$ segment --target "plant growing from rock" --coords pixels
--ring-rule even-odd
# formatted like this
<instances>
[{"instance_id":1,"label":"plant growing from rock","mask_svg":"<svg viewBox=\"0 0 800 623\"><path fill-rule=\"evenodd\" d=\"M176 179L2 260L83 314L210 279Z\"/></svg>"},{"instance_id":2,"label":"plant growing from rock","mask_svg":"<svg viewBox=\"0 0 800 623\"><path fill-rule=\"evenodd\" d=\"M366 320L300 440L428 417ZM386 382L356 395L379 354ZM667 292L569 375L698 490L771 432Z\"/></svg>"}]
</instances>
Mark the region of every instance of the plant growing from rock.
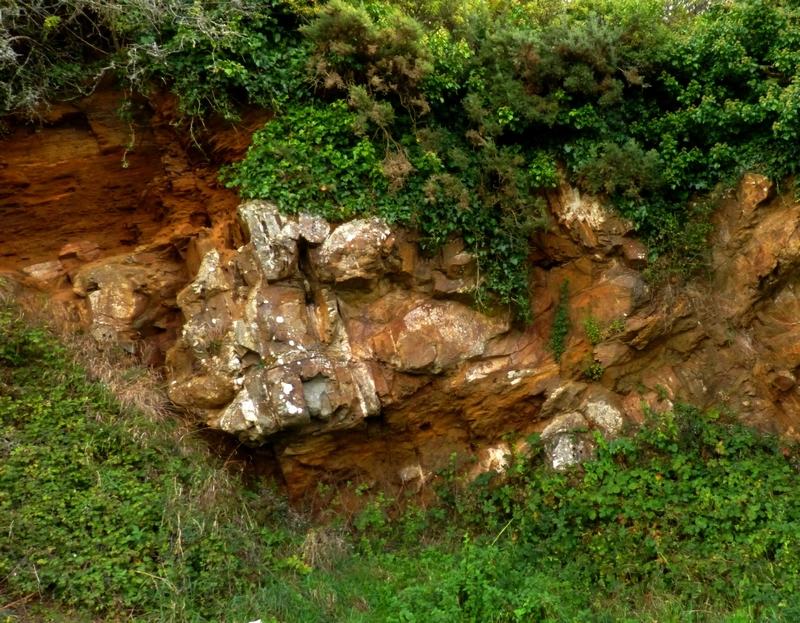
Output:
<instances>
[{"instance_id":1,"label":"plant growing from rock","mask_svg":"<svg viewBox=\"0 0 800 623\"><path fill-rule=\"evenodd\" d=\"M549 344L550 349L556 361L560 361L561 357L565 351L565 341L570 329L568 301L569 299L569 280L565 279L560 288L559 293L559 299L556 308L550 335Z\"/></svg>"}]
</instances>

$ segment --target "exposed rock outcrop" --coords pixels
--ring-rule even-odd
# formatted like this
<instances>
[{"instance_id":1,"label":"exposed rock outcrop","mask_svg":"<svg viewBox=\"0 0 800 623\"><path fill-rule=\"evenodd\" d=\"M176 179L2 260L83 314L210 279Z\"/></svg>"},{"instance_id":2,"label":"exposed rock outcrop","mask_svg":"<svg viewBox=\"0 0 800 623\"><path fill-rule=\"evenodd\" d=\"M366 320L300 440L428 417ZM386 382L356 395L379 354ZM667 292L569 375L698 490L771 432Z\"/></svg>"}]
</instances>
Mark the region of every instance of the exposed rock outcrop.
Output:
<instances>
[{"instance_id":1,"label":"exposed rock outcrop","mask_svg":"<svg viewBox=\"0 0 800 623\"><path fill-rule=\"evenodd\" d=\"M100 104L82 104L73 112L56 112L42 139L13 133L3 157L15 162L0 171L14 191L1 196L3 269L23 269L1 283L7 292L19 292L16 281L54 292L100 338L137 348L143 339L157 346L151 362L166 365L170 397L203 425L232 436L248 447L269 448L292 495L298 497L313 489L320 479L358 480L417 491L455 456L472 473L503 468L526 434L540 432L553 468L563 469L591 455L596 432L613 439L652 412L668 411L679 401L730 408L748 423L792 437L800 423L800 282L800 203L777 193L771 181L751 173L717 209L711 250L713 270L690 286L648 285L643 276L648 248L631 236L632 225L564 182L548 196L550 229L533 237L530 291L531 325L514 322L508 309L476 309L472 297L480 271L458 238L434 254L424 254L412 233L374 218L335 224L307 213L284 217L268 202L239 202L212 182L209 171L196 167L158 115L142 123L153 132L140 148L157 160L129 161L137 178L121 176L120 213L136 213L131 220L95 217L100 198L87 193L86 170L119 165L121 135ZM74 196L51 185L43 197L43 164L54 159L56 134L78 122L89 124L82 141L95 141L63 166ZM568 279L570 329L561 360L555 361L548 345L560 287ZM62 218L79 209L82 226L37 229L22 216L36 200ZM128 239L118 224L135 222L139 233ZM35 147L28 160L16 154L28 141ZM227 154L240 148L221 139L218 147ZM595 332L589 336L582 322L590 319ZM24 237L36 252L23 250Z\"/></svg>"}]
</instances>

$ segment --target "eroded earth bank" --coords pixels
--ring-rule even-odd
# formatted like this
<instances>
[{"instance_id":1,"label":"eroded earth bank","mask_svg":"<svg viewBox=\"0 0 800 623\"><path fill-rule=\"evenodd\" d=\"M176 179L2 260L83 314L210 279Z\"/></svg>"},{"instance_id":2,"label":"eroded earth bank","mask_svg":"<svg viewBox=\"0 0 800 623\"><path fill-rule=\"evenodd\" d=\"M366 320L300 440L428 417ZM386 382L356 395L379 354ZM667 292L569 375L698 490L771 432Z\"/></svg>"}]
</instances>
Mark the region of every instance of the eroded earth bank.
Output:
<instances>
[{"instance_id":1,"label":"eroded earth bank","mask_svg":"<svg viewBox=\"0 0 800 623\"><path fill-rule=\"evenodd\" d=\"M689 285L650 285L644 278L648 249L632 235L631 227L597 199L563 183L548 196L548 232L535 235L530 295L533 323L521 324L503 308L479 309L471 298L480 271L458 238L434 254L423 252L412 232L373 218L334 224L307 213L285 218L269 202L243 202L217 181L218 167L242 156L253 128L265 120L254 112L240 128L212 127L202 155L172 126L172 101L159 101L155 113L143 107L132 126L115 115L119 94L103 92L86 101L52 110L40 125L17 125L3 141L0 156L0 270L17 297L36 290L99 340L139 351L150 365L163 366L171 400L199 425L218 432L251 461L270 463L296 500L326 481L352 481L416 491L455 457L476 472L501 467L510 449L508 433L544 435L554 467L569 465L591 451L591 430L610 436L625 435L626 424L641 422L647 408L660 413L677 401L728 407L747 423L792 438L800 422L800 403L796 375L800 360L800 305L796 267L800 266L800 205L760 175L746 175L738 190L724 198L715 212L711 271ZM557 362L549 343L564 283L570 323L563 356Z\"/></svg>"}]
</instances>

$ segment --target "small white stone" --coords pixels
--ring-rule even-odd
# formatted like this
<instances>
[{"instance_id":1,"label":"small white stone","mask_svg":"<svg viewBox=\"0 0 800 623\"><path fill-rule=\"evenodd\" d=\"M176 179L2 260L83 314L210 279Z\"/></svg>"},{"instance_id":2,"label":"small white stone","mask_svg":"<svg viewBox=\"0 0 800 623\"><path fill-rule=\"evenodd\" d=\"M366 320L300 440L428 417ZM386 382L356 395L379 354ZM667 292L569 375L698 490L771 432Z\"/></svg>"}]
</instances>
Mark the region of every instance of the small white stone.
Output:
<instances>
[{"instance_id":1,"label":"small white stone","mask_svg":"<svg viewBox=\"0 0 800 623\"><path fill-rule=\"evenodd\" d=\"M284 322L284 318L281 316L277 316L276 318L276 322L279 324L281 324Z\"/></svg>"},{"instance_id":2,"label":"small white stone","mask_svg":"<svg viewBox=\"0 0 800 623\"><path fill-rule=\"evenodd\" d=\"M281 382L282 389L284 394L289 395L292 391L294 386L290 383Z\"/></svg>"},{"instance_id":3,"label":"small white stone","mask_svg":"<svg viewBox=\"0 0 800 623\"><path fill-rule=\"evenodd\" d=\"M293 347L295 346L295 342L292 340L290 340L289 343L289 345Z\"/></svg>"}]
</instances>

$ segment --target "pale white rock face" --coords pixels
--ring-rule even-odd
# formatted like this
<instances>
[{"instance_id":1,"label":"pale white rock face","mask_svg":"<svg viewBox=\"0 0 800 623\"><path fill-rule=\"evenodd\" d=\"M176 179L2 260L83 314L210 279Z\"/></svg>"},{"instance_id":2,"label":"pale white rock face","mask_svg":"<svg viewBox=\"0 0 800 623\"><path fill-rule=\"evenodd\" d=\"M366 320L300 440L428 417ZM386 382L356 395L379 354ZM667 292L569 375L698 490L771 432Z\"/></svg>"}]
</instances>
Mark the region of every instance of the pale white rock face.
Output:
<instances>
[{"instance_id":1,"label":"pale white rock face","mask_svg":"<svg viewBox=\"0 0 800 623\"><path fill-rule=\"evenodd\" d=\"M384 220L377 218L359 219L339 225L324 241L321 246L311 251L311 258L320 279L324 282L342 282L354 279L374 279L384 271L383 261L384 247L392 232Z\"/></svg>"},{"instance_id":2,"label":"pale white rock face","mask_svg":"<svg viewBox=\"0 0 800 623\"><path fill-rule=\"evenodd\" d=\"M587 428L589 423L579 412L570 412L554 418L548 425L541 434L541 439L544 445L545 453L552 468L557 471L563 471L590 458L592 451L592 445L585 437L574 431Z\"/></svg>"},{"instance_id":3,"label":"pale white rock face","mask_svg":"<svg viewBox=\"0 0 800 623\"><path fill-rule=\"evenodd\" d=\"M405 485L415 483L418 488L422 487L434 474L428 470L425 470L419 463L403 466L398 472L399 480Z\"/></svg>"},{"instance_id":4,"label":"pale white rock face","mask_svg":"<svg viewBox=\"0 0 800 623\"><path fill-rule=\"evenodd\" d=\"M201 409L210 426L229 432L248 445L260 445L283 431L317 432L352 427L367 417L380 414L381 405L370 366L350 353L348 334L341 321L337 296L332 290L320 287L313 275L305 275L299 267L298 238L308 243L303 252L313 253L312 245L327 244L324 269L343 277L366 274L361 269L382 270L383 245L390 231L381 220L373 219L340 225L331 236L328 222L308 214L295 218L280 215L273 204L253 200L238 207L244 233L251 239L222 266L221 253L216 248L205 253L195 278L176 298L186 318L181 339L170 351L168 361L174 361L169 393L174 402ZM236 393L226 406L213 408L224 394L219 388ZM214 384L192 382L197 378L215 379Z\"/></svg>"},{"instance_id":5,"label":"pale white rock face","mask_svg":"<svg viewBox=\"0 0 800 623\"><path fill-rule=\"evenodd\" d=\"M437 291L433 273L458 275L473 268L472 259L455 242L447 253L426 257L401 231L393 232L381 218L357 219L334 227L313 215L281 216L273 204L250 200L239 207L239 217L247 243L237 250L210 247L208 239L196 276L176 297L186 319L181 337L168 354L171 399L192 408L211 426L237 436L243 443L254 446L275 441L286 451L345 429L367 430L365 419L377 416L437 374L445 378L440 389L457 393L465 386L477 394L496 392L511 395L510 403L550 392L538 418L567 414L551 422L553 459L559 467L570 464L565 448L573 443L572 457L591 455L591 443L572 439L574 429L594 426L606 432L620 429L608 404L591 403L592 420L578 413L586 402L587 384L557 380L558 367L541 357L524 362L512 355L514 342L510 311L502 308L488 315L470 306L468 301ZM479 451L480 468L503 470L510 447L497 441ZM404 461L400 465L413 466L417 461Z\"/></svg>"},{"instance_id":6,"label":"pale white rock face","mask_svg":"<svg viewBox=\"0 0 800 623\"><path fill-rule=\"evenodd\" d=\"M377 349L376 358L399 370L415 373L438 373L451 368L464 361L482 354L488 340L509 330L508 316L489 318L456 301L430 301L413 308L376 337L380 345Z\"/></svg>"},{"instance_id":7,"label":"pale white rock face","mask_svg":"<svg viewBox=\"0 0 800 623\"><path fill-rule=\"evenodd\" d=\"M296 240L301 232L296 222L286 219L280 215L275 205L262 201L250 201L239 206L239 216L255 253L255 257L261 270L263 278L270 282L274 282L289 276L296 268L298 256Z\"/></svg>"},{"instance_id":8,"label":"pale white rock face","mask_svg":"<svg viewBox=\"0 0 800 623\"><path fill-rule=\"evenodd\" d=\"M582 195L578 189L574 187L570 187L562 196L564 211L561 215L566 224L570 224L576 221L583 221L588 224L591 228L596 229L601 228L607 218L607 212L596 198L589 195Z\"/></svg>"},{"instance_id":9,"label":"pale white rock face","mask_svg":"<svg viewBox=\"0 0 800 623\"><path fill-rule=\"evenodd\" d=\"M221 269L220 262L220 256L215 248L204 255L197 276L190 286L196 295L208 298L222 292L228 291L230 287Z\"/></svg>"},{"instance_id":10,"label":"pale white rock face","mask_svg":"<svg viewBox=\"0 0 800 623\"><path fill-rule=\"evenodd\" d=\"M505 472L509 464L509 458L512 453L512 448L508 443L504 441L488 447L480 453L476 467L473 472L477 472L482 473L490 471L495 471L499 473Z\"/></svg>"},{"instance_id":11,"label":"pale white rock face","mask_svg":"<svg viewBox=\"0 0 800 623\"><path fill-rule=\"evenodd\" d=\"M262 415L256 401L246 388L241 389L232 402L221 414L216 422L214 427L236 436L243 441L255 442L278 431L279 426L276 420Z\"/></svg>"},{"instance_id":12,"label":"pale white rock face","mask_svg":"<svg viewBox=\"0 0 800 623\"><path fill-rule=\"evenodd\" d=\"M586 417L594 426L598 428L608 437L616 437L621 433L624 423L623 417L621 411L602 400L588 402L585 407L584 412Z\"/></svg>"},{"instance_id":13,"label":"pale white rock face","mask_svg":"<svg viewBox=\"0 0 800 623\"><path fill-rule=\"evenodd\" d=\"M588 427L588 422L579 412L572 412L554 418L548 425L541 434L541 439L546 440L558 434L572 431Z\"/></svg>"},{"instance_id":14,"label":"pale white rock face","mask_svg":"<svg viewBox=\"0 0 800 623\"><path fill-rule=\"evenodd\" d=\"M565 434L559 434L554 439L555 443L553 447L548 450L548 455L552 469L559 471L565 471L570 467L581 463L589 458L591 454L591 449L584 440L573 438L569 435Z\"/></svg>"},{"instance_id":15,"label":"pale white rock face","mask_svg":"<svg viewBox=\"0 0 800 623\"><path fill-rule=\"evenodd\" d=\"M22 273L35 280L45 282L54 281L65 274L64 267L60 261L50 261L29 266L22 269Z\"/></svg>"}]
</instances>

